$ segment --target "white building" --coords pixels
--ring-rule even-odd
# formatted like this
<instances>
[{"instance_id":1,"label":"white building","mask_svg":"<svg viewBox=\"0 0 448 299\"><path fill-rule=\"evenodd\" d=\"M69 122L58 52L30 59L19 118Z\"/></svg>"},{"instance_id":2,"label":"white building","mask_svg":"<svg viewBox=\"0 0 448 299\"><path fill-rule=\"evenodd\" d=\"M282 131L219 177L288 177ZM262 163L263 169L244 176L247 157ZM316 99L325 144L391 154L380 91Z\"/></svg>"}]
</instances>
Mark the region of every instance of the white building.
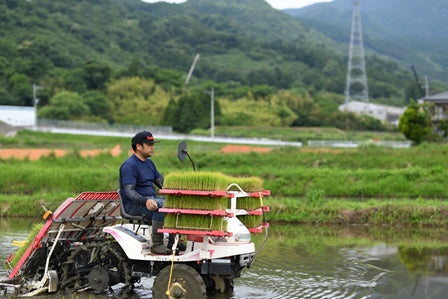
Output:
<instances>
[{"instance_id":1,"label":"white building","mask_svg":"<svg viewBox=\"0 0 448 299\"><path fill-rule=\"evenodd\" d=\"M421 103L431 103L434 105L432 113L432 121L437 124L442 121L447 121L448 119L448 92L441 92L443 93L439 93L428 96L419 100L418 102Z\"/></svg>"},{"instance_id":2,"label":"white building","mask_svg":"<svg viewBox=\"0 0 448 299\"><path fill-rule=\"evenodd\" d=\"M406 107L397 107L378 104L369 103L358 101L351 101L339 106L338 110L342 111L347 111L352 112L358 114L365 114L382 121L387 122L393 125L398 125L399 119L406 109Z\"/></svg>"},{"instance_id":3,"label":"white building","mask_svg":"<svg viewBox=\"0 0 448 299\"><path fill-rule=\"evenodd\" d=\"M35 107L12 106L8 106L0 105L0 121L12 126L17 127L21 127L34 126L36 119Z\"/></svg>"}]
</instances>

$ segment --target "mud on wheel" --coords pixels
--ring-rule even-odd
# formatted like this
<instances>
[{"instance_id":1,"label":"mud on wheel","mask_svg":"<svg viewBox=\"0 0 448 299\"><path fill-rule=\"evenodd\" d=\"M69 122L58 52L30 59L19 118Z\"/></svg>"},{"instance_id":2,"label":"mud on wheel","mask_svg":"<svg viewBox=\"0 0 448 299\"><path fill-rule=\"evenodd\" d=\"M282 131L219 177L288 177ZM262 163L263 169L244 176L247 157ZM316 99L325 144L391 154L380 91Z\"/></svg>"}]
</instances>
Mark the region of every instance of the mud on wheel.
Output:
<instances>
[{"instance_id":1,"label":"mud on wheel","mask_svg":"<svg viewBox=\"0 0 448 299\"><path fill-rule=\"evenodd\" d=\"M73 292L91 289L98 291L102 290L119 283L123 283L128 287L132 286L132 279L128 265L127 258L121 248L114 242L90 242L74 248L62 266L61 286L60 290L64 292Z\"/></svg>"},{"instance_id":2,"label":"mud on wheel","mask_svg":"<svg viewBox=\"0 0 448 299\"><path fill-rule=\"evenodd\" d=\"M185 264L174 264L171 270L171 265L162 269L154 280L153 288L152 290L153 298L165 298L188 299L203 299L207 298L206 286L202 277L195 269ZM171 275L171 282L170 279L170 273Z\"/></svg>"}]
</instances>

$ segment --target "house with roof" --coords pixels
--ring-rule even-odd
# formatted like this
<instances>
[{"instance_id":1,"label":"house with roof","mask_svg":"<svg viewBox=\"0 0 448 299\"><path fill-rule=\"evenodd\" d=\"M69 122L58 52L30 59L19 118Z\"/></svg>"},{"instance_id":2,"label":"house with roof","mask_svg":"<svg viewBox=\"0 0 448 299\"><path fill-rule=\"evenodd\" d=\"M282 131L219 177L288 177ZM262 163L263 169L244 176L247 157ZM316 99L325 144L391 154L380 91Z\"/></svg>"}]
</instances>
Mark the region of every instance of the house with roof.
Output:
<instances>
[{"instance_id":1,"label":"house with roof","mask_svg":"<svg viewBox=\"0 0 448 299\"><path fill-rule=\"evenodd\" d=\"M441 92L443 93L439 93L427 96L423 98L418 101L420 103L429 103L433 104L432 118L432 122L436 124L436 125L440 123L440 121L448 121L448 92Z\"/></svg>"},{"instance_id":2,"label":"house with roof","mask_svg":"<svg viewBox=\"0 0 448 299\"><path fill-rule=\"evenodd\" d=\"M341 111L345 111L352 112L358 114L365 114L384 122L397 126L399 121L400 116L404 113L406 107L398 107L379 104L357 101L350 101L350 102L340 105L338 109Z\"/></svg>"}]
</instances>

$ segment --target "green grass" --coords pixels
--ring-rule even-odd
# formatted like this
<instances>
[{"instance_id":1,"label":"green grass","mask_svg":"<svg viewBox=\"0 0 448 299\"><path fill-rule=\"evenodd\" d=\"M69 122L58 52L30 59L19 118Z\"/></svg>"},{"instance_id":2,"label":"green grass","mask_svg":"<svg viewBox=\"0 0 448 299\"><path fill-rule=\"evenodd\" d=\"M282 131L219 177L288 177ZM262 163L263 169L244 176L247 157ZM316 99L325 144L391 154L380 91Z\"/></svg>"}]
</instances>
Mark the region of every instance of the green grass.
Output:
<instances>
[{"instance_id":1,"label":"green grass","mask_svg":"<svg viewBox=\"0 0 448 299\"><path fill-rule=\"evenodd\" d=\"M371 223L447 224L443 217L448 203L448 189L445 184L448 173L448 144L424 144L407 149L394 149L371 146L354 149L325 149L286 147L273 147L270 153L237 153L227 154L220 151L226 144L188 141L188 150L196 165L199 173L217 173L240 180L256 177L263 183L262 188L270 190L272 196L263 198L264 204L272 205L272 211L266 215L274 221L282 220L309 223L350 223L349 211L355 212L356 220ZM41 202L50 208L61 203L68 197L73 197L84 191L109 191L118 189L118 170L122 162L129 156L130 138L83 136L20 131L16 137L0 137L0 146L12 148L41 147L58 149L89 148L111 149L119 143L123 151L117 158L105 153L96 157L84 158L74 153L62 158L52 156L35 161L0 160L1 173L0 180L0 216L33 216L41 212ZM189 161L178 161L177 156L177 141L163 140L156 147L153 160L170 185L169 174L187 174L194 179ZM238 207L249 209L259 206L259 198L254 198L245 203L241 198ZM225 189L229 181L208 182L209 187ZM245 190L254 182L238 182Z\"/></svg>"},{"instance_id":2,"label":"green grass","mask_svg":"<svg viewBox=\"0 0 448 299\"><path fill-rule=\"evenodd\" d=\"M318 205L305 199L299 200L292 198L270 198L265 200L265 203L271 207L271 212L266 214L268 221L285 221L297 223L330 224L345 225L352 224L389 225L393 226L400 225L421 226L448 225L448 200L429 200L421 198L417 199L370 199L366 200L346 199L331 199L323 198L320 204Z\"/></svg>"},{"instance_id":3,"label":"green grass","mask_svg":"<svg viewBox=\"0 0 448 299\"><path fill-rule=\"evenodd\" d=\"M7 137L0 134L0 142L1 148L38 148L61 149L68 149L72 150L77 149L93 149L110 148L118 144L124 144L126 141L126 147L128 147L132 136L128 138L104 136L95 136L91 135L87 136L67 134L58 134L43 132L38 132L26 130L20 130L15 137Z\"/></svg>"}]
</instances>

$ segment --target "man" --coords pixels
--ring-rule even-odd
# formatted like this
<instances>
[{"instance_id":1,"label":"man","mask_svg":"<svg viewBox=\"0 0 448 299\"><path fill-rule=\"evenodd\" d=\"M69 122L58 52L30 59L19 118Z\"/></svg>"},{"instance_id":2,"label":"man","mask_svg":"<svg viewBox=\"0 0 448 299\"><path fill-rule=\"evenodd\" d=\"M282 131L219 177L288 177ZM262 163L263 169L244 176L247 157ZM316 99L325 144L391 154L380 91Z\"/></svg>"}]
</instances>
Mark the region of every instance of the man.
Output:
<instances>
[{"instance_id":1,"label":"man","mask_svg":"<svg viewBox=\"0 0 448 299\"><path fill-rule=\"evenodd\" d=\"M123 201L125 211L130 215L141 216L143 215L152 220L152 243L151 252L158 254L171 254L171 249L167 248L163 243L163 234L156 231L163 226L165 215L157 210L163 206L163 198L156 196L156 190L154 184L159 188L163 188L163 177L157 169L154 163L150 158L154 152L154 145L155 141L153 135L147 131L143 131L136 134L132 139L132 148L134 152L121 166L119 171L120 177L120 191ZM174 238L170 236L170 241L168 245L173 242Z\"/></svg>"}]
</instances>

